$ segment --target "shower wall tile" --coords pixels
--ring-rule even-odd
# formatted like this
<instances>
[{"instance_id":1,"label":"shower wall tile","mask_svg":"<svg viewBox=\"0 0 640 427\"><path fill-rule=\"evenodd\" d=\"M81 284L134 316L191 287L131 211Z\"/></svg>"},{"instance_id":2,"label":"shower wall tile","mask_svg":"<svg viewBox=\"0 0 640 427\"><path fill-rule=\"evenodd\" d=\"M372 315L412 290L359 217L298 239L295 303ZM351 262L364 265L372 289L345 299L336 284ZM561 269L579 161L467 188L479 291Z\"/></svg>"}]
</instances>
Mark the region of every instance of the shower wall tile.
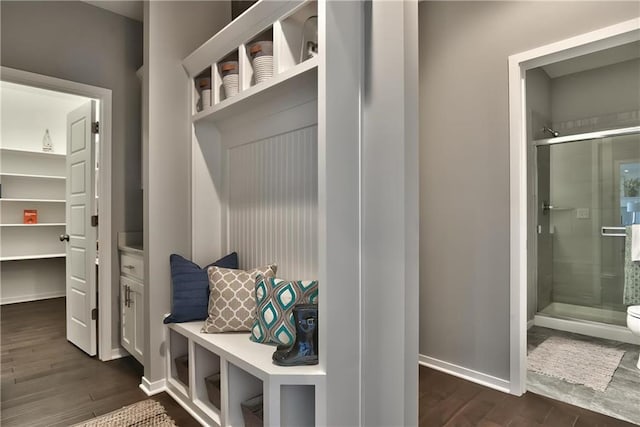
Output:
<instances>
[{"instance_id":1,"label":"shower wall tile","mask_svg":"<svg viewBox=\"0 0 640 427\"><path fill-rule=\"evenodd\" d=\"M599 278L594 275L594 270L599 269L599 265L588 262L565 262L555 261L553 267L554 276L553 293L553 301L581 305L591 305L599 303L600 299L600 289Z\"/></svg>"},{"instance_id":2,"label":"shower wall tile","mask_svg":"<svg viewBox=\"0 0 640 427\"><path fill-rule=\"evenodd\" d=\"M632 110L616 113L573 120L569 120L560 122L553 122L552 128L560 133L560 135L564 136L597 131L627 127L640 126L640 110Z\"/></svg>"}]
</instances>

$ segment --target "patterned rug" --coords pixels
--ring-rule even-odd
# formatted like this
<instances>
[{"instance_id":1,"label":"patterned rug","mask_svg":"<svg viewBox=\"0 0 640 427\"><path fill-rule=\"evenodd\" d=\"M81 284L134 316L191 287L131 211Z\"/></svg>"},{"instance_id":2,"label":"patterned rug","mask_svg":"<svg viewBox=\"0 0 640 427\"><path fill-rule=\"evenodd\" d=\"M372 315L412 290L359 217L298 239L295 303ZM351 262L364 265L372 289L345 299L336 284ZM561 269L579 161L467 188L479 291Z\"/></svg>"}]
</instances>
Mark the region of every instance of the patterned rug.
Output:
<instances>
[{"instance_id":1,"label":"patterned rug","mask_svg":"<svg viewBox=\"0 0 640 427\"><path fill-rule=\"evenodd\" d=\"M601 345L559 337L550 337L529 353L527 358L528 370L549 376L559 378L573 384L580 384L598 391L605 391L625 352L622 350L605 347Z\"/></svg>"},{"instance_id":2,"label":"patterned rug","mask_svg":"<svg viewBox=\"0 0 640 427\"><path fill-rule=\"evenodd\" d=\"M140 427L178 427L168 415L164 407L159 403L151 398L122 408L104 415L76 425L72 427L127 427L131 426Z\"/></svg>"}]
</instances>

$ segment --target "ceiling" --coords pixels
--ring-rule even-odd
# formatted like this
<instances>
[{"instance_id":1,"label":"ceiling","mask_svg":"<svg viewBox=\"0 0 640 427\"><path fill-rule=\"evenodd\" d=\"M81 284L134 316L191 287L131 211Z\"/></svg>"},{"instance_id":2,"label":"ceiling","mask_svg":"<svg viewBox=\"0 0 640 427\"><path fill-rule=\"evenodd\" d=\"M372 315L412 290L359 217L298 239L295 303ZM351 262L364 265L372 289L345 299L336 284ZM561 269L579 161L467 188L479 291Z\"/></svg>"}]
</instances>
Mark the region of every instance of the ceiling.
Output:
<instances>
[{"instance_id":1,"label":"ceiling","mask_svg":"<svg viewBox=\"0 0 640 427\"><path fill-rule=\"evenodd\" d=\"M550 78L554 78L583 71L602 67L634 59L640 58L640 42L633 42L589 54L550 64L542 67Z\"/></svg>"},{"instance_id":2,"label":"ceiling","mask_svg":"<svg viewBox=\"0 0 640 427\"><path fill-rule=\"evenodd\" d=\"M112 12L141 22L143 21L143 1L139 0L112 0L90 1L84 1L84 2L92 5Z\"/></svg>"}]
</instances>

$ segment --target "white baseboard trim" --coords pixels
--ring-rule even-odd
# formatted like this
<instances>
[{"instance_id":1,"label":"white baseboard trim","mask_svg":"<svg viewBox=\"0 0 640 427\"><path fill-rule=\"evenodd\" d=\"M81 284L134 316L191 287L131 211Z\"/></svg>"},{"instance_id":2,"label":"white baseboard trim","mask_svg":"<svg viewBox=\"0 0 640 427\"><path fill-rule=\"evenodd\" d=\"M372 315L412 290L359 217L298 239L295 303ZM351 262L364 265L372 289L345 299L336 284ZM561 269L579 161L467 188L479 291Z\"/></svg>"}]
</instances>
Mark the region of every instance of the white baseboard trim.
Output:
<instances>
[{"instance_id":1,"label":"white baseboard trim","mask_svg":"<svg viewBox=\"0 0 640 427\"><path fill-rule=\"evenodd\" d=\"M623 326L609 325L595 322L583 321L578 321L556 318L546 316L536 315L534 319L536 326L554 329L600 338L618 341L636 345L640 345L640 337L635 336L630 329Z\"/></svg>"},{"instance_id":2,"label":"white baseboard trim","mask_svg":"<svg viewBox=\"0 0 640 427\"><path fill-rule=\"evenodd\" d=\"M167 390L167 384L165 379L163 379L153 382L148 381L143 375L139 388L145 392L149 396L157 394Z\"/></svg>"},{"instance_id":3,"label":"white baseboard trim","mask_svg":"<svg viewBox=\"0 0 640 427\"><path fill-rule=\"evenodd\" d=\"M0 300L0 305L10 304L40 300L64 297L66 296L66 290L61 290L63 291L59 291L37 294L16 296L12 297L5 297Z\"/></svg>"},{"instance_id":4,"label":"white baseboard trim","mask_svg":"<svg viewBox=\"0 0 640 427\"><path fill-rule=\"evenodd\" d=\"M510 382L506 380L502 379L476 371L434 358L420 354L419 357L419 364L463 379L506 393L510 393Z\"/></svg>"},{"instance_id":5,"label":"white baseboard trim","mask_svg":"<svg viewBox=\"0 0 640 427\"><path fill-rule=\"evenodd\" d=\"M535 323L534 319L532 319L527 322L527 330L531 329L535 324Z\"/></svg>"},{"instance_id":6,"label":"white baseboard trim","mask_svg":"<svg viewBox=\"0 0 640 427\"><path fill-rule=\"evenodd\" d=\"M167 387L165 391L187 412L197 421L204 427L210 424L206 421L185 402L184 397L180 396L173 391L170 387Z\"/></svg>"},{"instance_id":7,"label":"white baseboard trim","mask_svg":"<svg viewBox=\"0 0 640 427\"><path fill-rule=\"evenodd\" d=\"M117 348L112 348L111 353L111 358L110 360L118 359L124 357L126 357L130 355L123 347L115 347Z\"/></svg>"}]
</instances>

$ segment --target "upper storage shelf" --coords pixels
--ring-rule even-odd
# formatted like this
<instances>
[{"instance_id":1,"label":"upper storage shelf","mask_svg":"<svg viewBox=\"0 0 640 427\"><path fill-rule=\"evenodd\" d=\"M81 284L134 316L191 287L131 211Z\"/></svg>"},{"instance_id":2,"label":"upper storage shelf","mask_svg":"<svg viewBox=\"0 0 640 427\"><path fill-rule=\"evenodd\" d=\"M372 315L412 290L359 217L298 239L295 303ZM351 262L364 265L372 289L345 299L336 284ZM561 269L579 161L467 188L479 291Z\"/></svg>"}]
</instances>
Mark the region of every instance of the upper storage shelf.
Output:
<instances>
[{"instance_id":1,"label":"upper storage shelf","mask_svg":"<svg viewBox=\"0 0 640 427\"><path fill-rule=\"evenodd\" d=\"M282 110L317 97L318 38L317 33L317 2L312 0L293 0L283 1L261 0L197 49L183 61L183 66L193 81L192 111L194 123L202 120L218 122L264 104L273 112L273 101L282 98L287 98L278 109ZM297 96L284 96L293 92L302 92Z\"/></svg>"},{"instance_id":2,"label":"upper storage shelf","mask_svg":"<svg viewBox=\"0 0 640 427\"><path fill-rule=\"evenodd\" d=\"M16 177L21 176L25 177L29 176L45 178L66 177L66 154L26 150L6 148L0 148L0 170L3 175Z\"/></svg>"}]
</instances>

